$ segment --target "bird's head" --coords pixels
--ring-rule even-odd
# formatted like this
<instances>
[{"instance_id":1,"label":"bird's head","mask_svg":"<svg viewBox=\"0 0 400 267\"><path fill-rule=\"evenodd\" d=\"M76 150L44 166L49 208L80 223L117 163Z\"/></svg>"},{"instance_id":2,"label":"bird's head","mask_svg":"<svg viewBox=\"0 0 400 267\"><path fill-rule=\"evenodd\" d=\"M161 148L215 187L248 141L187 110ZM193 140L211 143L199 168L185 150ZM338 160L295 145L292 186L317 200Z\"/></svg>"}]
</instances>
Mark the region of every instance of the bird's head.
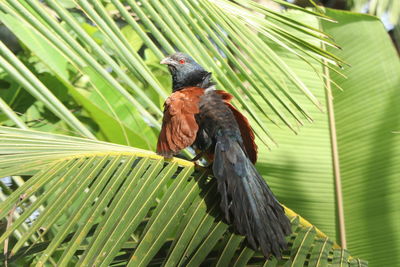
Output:
<instances>
[{"instance_id":1,"label":"bird's head","mask_svg":"<svg viewBox=\"0 0 400 267\"><path fill-rule=\"evenodd\" d=\"M177 91L183 89L184 87L195 86L207 88L207 83L212 83L210 82L211 73L208 72L201 66L191 57L183 53L178 52L163 59L159 64L166 64L172 76L173 86L173 91ZM206 84L205 81L207 80Z\"/></svg>"}]
</instances>

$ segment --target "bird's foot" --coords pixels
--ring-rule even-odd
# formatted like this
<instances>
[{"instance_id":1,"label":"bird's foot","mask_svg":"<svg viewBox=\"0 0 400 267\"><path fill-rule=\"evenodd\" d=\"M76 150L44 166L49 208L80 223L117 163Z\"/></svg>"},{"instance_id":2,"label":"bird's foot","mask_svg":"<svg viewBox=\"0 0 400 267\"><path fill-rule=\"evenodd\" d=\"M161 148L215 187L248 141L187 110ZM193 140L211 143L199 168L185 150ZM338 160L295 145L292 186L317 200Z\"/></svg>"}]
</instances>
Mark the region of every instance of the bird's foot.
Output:
<instances>
[{"instance_id":1,"label":"bird's foot","mask_svg":"<svg viewBox=\"0 0 400 267\"><path fill-rule=\"evenodd\" d=\"M190 161L194 162L198 161L201 157L203 157L204 152L200 152L200 153L195 156L195 157L190 160Z\"/></svg>"}]
</instances>

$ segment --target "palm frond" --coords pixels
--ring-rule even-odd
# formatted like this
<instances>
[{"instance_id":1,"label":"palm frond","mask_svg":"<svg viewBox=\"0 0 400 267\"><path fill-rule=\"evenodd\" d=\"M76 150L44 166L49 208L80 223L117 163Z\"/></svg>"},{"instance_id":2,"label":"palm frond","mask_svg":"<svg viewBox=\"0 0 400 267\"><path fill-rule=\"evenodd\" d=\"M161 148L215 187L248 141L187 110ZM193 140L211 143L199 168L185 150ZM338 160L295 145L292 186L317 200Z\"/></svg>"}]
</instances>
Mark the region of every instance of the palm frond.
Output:
<instances>
[{"instance_id":1,"label":"palm frond","mask_svg":"<svg viewBox=\"0 0 400 267\"><path fill-rule=\"evenodd\" d=\"M399 214L392 205L400 200L400 195L396 190L398 182L397 174L400 170L400 161L392 153L400 149L400 141L393 132L400 128L400 99L398 94L400 65L398 56L387 33L380 20L372 16L343 11L327 9L327 15L337 20L337 24L323 22L320 28L332 35L343 49L338 54L352 65L342 71L346 77L326 69L331 81L325 83L315 79L310 66L281 50L277 51L310 88L315 88L313 94L322 101L332 99L336 129L333 133L328 116L328 108L324 106L325 113L310 111L314 121L312 127L304 126L297 137L286 134L284 129L273 131L280 146L269 153L261 153L257 168L266 176L270 185L283 202L311 221L330 237L340 242L339 232L338 203L334 181L336 175L334 171L331 141L333 134L337 139L342 191L347 247L352 253L368 261L371 266L391 265L392 257L399 250L400 230L395 224L388 223L390 227L381 227L381 221L394 222ZM293 12L293 19L304 19L297 13ZM370 242L377 244L373 248L365 244ZM329 86L332 90L332 96L324 87ZM338 90L335 84L341 87L342 91ZM305 109L310 107L304 102ZM366 224L365 217L369 218Z\"/></svg>"},{"instance_id":2,"label":"palm frond","mask_svg":"<svg viewBox=\"0 0 400 267\"><path fill-rule=\"evenodd\" d=\"M309 62L313 61L343 64L339 58L316 45L314 41L322 41L328 45L336 46L328 36L314 27L296 23L284 14L269 9L247 0L233 2L222 0L149 1L139 4L135 1L122 1L114 0L105 5L100 1L74 0L73 9L67 9L58 1L12 1L0 3L1 21L16 34L22 43L44 63L63 85L67 87L74 100L92 114L101 113L93 118L102 130L106 128L105 119L114 125L116 134L104 133L110 141L138 146L147 142L146 148L153 148L154 138L150 132L142 133L131 125L149 124L157 130L160 126L160 102L166 97L169 83L161 83L149 61L155 63L165 55L178 50L189 53L200 63L213 72L219 87L231 92L237 99L236 103L246 110L254 124L258 124L257 136L269 145L273 139L271 134L262 124L262 117L270 118L276 114L276 123L283 123L295 132L302 119L312 120L298 99L292 97L271 73L280 73L315 105L320 108L321 104L301 80L262 38L266 38ZM93 137L73 117L62 115L56 108L62 109L62 104L49 100L53 95L40 84L20 78L16 80L27 89L36 86L30 91L59 117L67 122L78 133ZM115 15L121 19L142 44L147 56L146 63L139 49L134 49L124 31L115 23ZM77 88L77 83L72 83L66 67L88 80L83 88ZM17 67L22 71L23 66L5 56L3 67L7 64L6 71L13 75ZM306 14L324 19L328 17L318 13L303 10ZM308 36L312 41L297 38L296 31ZM253 89L263 98L256 102L252 93ZM22 73L32 77L33 73L25 68ZM145 141L136 143L132 134ZM85 16L78 16L74 9L83 12ZM3 57L10 53L4 48ZM141 122L132 122L133 117ZM163 70L162 75L168 75Z\"/></svg>"},{"instance_id":3,"label":"palm frond","mask_svg":"<svg viewBox=\"0 0 400 267\"><path fill-rule=\"evenodd\" d=\"M70 264L107 266L114 263L124 263L130 266L146 266L150 264L163 263L168 266L178 266L185 265L196 266L205 261L222 266L231 263L235 266L243 266L249 262L271 266L286 264L301 266L313 264L322 266L330 262L339 262L345 266L366 266L364 262L352 258L320 231L289 209L285 209L292 221L293 235L288 238L289 248L282 260L271 258L266 261L260 254L248 248L243 238L232 233L229 227L221 219L214 180L209 178L205 169L195 170L193 163L178 159L167 161L151 152L119 145L74 137L41 133L29 130L0 127L0 176L11 175L32 176L0 204L0 218L6 218L15 205L20 214L0 237L0 243L18 232L23 235L15 239L8 255L10 261L30 255L38 256L31 262L37 266L44 266L54 253L62 253L55 263L59 266ZM29 238L37 233L39 238L32 242ZM27 230L20 226L25 223L29 224ZM165 245L170 251L165 255ZM15 160L17 156L26 162ZM45 243L41 238L51 241ZM38 212L38 206L44 207ZM33 202L31 196L37 197ZM28 221L34 215L34 220Z\"/></svg>"}]
</instances>

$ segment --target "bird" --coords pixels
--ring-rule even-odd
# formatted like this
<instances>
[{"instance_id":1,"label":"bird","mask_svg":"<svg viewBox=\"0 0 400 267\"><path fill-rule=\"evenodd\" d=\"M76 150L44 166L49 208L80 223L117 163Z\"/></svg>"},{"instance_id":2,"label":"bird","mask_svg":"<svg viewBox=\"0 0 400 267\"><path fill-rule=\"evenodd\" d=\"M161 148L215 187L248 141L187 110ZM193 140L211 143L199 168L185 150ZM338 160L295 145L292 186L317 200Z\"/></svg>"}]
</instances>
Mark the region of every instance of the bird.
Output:
<instances>
[{"instance_id":1,"label":"bird","mask_svg":"<svg viewBox=\"0 0 400 267\"><path fill-rule=\"evenodd\" d=\"M192 147L198 153L193 160L197 160L202 157L211 162L210 167L217 182L217 189L220 196L220 207L227 223L233 226L234 231L245 236L250 247L255 250L260 250L267 259L271 254L281 259L283 249L287 249L287 242L285 237L291 234L291 225L282 205L278 201L265 181L256 169L254 165L257 159L257 148L253 131L246 117L242 114L230 103L233 96L225 91L216 89L216 85L212 80L212 73L207 71L190 56L181 52L177 52L163 59L160 63L167 65L172 78L172 94L165 100L162 125L157 144L157 154L167 158L171 158L187 147Z\"/></svg>"}]
</instances>

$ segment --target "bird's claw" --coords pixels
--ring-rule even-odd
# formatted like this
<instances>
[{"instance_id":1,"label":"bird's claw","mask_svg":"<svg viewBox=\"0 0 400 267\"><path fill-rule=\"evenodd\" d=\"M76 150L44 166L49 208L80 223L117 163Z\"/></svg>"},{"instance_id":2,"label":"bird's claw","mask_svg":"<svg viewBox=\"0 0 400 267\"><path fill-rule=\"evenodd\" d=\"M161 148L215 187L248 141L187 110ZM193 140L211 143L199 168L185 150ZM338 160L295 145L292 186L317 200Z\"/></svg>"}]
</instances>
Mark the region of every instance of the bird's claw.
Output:
<instances>
[{"instance_id":1,"label":"bird's claw","mask_svg":"<svg viewBox=\"0 0 400 267\"><path fill-rule=\"evenodd\" d=\"M195 162L198 161L202 156L203 158L203 154L205 153L201 152L200 153L195 156L195 157L190 160L191 162Z\"/></svg>"}]
</instances>

